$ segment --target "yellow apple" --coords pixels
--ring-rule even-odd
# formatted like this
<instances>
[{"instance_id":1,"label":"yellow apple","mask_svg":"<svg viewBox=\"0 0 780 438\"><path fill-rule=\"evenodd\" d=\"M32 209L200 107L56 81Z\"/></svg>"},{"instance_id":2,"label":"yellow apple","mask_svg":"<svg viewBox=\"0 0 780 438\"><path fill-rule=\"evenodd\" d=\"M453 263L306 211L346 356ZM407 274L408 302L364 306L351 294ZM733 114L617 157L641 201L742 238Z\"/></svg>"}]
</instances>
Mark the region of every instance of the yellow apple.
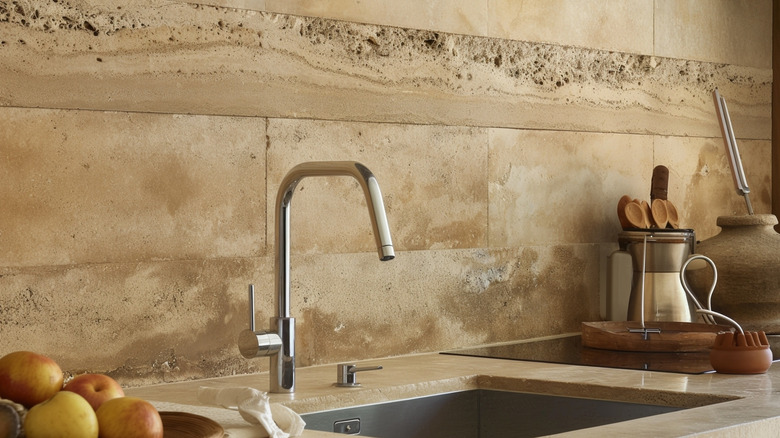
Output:
<instances>
[{"instance_id":1,"label":"yellow apple","mask_svg":"<svg viewBox=\"0 0 780 438\"><path fill-rule=\"evenodd\" d=\"M98 438L98 420L95 412L87 401L75 392L61 391L48 400L34 406L30 409L25 418L24 423L26 438L66 438L70 437L91 438Z\"/></svg>"},{"instance_id":2,"label":"yellow apple","mask_svg":"<svg viewBox=\"0 0 780 438\"><path fill-rule=\"evenodd\" d=\"M150 403L140 398L124 396L106 401L98 408L96 413L99 425L100 438L163 438L163 426L161 418L155 407Z\"/></svg>"},{"instance_id":3,"label":"yellow apple","mask_svg":"<svg viewBox=\"0 0 780 438\"><path fill-rule=\"evenodd\" d=\"M62 370L55 361L45 356L30 351L15 351L0 358L0 398L8 399L21 404L29 408L48 399L61 390L64 380Z\"/></svg>"},{"instance_id":4,"label":"yellow apple","mask_svg":"<svg viewBox=\"0 0 780 438\"><path fill-rule=\"evenodd\" d=\"M120 384L112 378L103 374L83 374L75 377L64 386L63 390L75 392L85 398L90 404L95 411L106 401L115 398L124 396L124 392Z\"/></svg>"}]
</instances>

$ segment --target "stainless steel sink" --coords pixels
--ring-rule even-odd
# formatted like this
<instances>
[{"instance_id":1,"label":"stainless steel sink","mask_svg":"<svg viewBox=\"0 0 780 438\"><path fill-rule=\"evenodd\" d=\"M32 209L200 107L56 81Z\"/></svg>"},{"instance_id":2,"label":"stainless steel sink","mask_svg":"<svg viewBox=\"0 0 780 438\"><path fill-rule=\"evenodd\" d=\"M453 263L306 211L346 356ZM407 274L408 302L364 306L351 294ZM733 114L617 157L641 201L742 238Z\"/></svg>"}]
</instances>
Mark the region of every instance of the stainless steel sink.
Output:
<instances>
[{"instance_id":1,"label":"stainless steel sink","mask_svg":"<svg viewBox=\"0 0 780 438\"><path fill-rule=\"evenodd\" d=\"M497 390L477 389L432 395L388 402L310 413L302 415L308 429L382 438L478 438L533 437L565 432L603 425L680 410L684 408L643 404L547 395Z\"/></svg>"}]
</instances>

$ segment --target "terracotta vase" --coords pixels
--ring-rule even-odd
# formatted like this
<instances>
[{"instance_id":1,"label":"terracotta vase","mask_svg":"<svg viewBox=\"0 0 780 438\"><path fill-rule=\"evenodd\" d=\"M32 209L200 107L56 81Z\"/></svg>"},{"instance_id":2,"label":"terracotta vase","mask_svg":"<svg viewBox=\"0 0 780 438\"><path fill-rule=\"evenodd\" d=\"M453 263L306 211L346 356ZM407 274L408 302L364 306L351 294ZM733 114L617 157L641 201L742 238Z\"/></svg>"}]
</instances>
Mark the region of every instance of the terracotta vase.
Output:
<instances>
[{"instance_id":1,"label":"terracotta vase","mask_svg":"<svg viewBox=\"0 0 780 438\"><path fill-rule=\"evenodd\" d=\"M780 236L773 228L778 222L777 216L769 214L758 214L738 216L721 216L717 218L717 225L722 229L720 233L696 245L696 253L704 255L712 259L718 269L718 280L712 299L712 310L725 314L740 323L745 330L763 331L769 334L780 334ZM704 269L698 272L690 272L689 278L692 286L704 305L706 305L706 294L711 284L712 277L710 269Z\"/></svg>"}]
</instances>

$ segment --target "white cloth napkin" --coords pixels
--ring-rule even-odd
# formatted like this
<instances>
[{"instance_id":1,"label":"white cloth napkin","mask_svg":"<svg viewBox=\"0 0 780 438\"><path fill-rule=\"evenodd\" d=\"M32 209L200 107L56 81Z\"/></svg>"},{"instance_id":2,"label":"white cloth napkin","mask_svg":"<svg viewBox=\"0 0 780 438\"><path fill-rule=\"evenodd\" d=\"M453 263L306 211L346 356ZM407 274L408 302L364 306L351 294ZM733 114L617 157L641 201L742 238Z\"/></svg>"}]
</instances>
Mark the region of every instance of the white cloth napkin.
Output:
<instances>
[{"instance_id":1,"label":"white cloth napkin","mask_svg":"<svg viewBox=\"0 0 780 438\"><path fill-rule=\"evenodd\" d=\"M287 438L301 435L304 429L305 423L297 413L282 405L269 403L269 398L267 393L248 387L232 387L220 388L200 387L198 391L198 399L202 404L217 405L227 408L237 408L242 418L250 424L260 426L266 434L258 433L258 427L253 427L243 431L234 429L228 431L230 437L254 437Z\"/></svg>"}]
</instances>

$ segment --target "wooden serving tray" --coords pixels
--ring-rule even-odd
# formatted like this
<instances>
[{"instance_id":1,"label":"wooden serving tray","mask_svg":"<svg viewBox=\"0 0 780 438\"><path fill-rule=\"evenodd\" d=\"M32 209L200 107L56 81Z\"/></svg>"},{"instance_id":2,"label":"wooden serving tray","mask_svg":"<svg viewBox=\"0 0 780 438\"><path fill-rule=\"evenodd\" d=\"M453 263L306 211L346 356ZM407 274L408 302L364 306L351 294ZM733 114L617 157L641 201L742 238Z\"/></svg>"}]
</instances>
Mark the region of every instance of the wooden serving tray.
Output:
<instances>
[{"instance_id":1,"label":"wooden serving tray","mask_svg":"<svg viewBox=\"0 0 780 438\"><path fill-rule=\"evenodd\" d=\"M672 322L645 322L646 329L660 329L660 333L648 332L646 340L642 333L629 332L630 329L641 329L641 323L634 321L604 321L602 322L585 322L581 323L582 333L582 345L586 347L618 351L649 352L691 352L708 350L714 343L717 333L734 330L729 326L698 323Z\"/></svg>"},{"instance_id":2,"label":"wooden serving tray","mask_svg":"<svg viewBox=\"0 0 780 438\"><path fill-rule=\"evenodd\" d=\"M654 371L662 371L680 373L699 374L714 370L710 362L710 351L682 352L655 352L619 351L591 348L583 348L581 352L582 363L595 366L638 370L647 369Z\"/></svg>"}]
</instances>

